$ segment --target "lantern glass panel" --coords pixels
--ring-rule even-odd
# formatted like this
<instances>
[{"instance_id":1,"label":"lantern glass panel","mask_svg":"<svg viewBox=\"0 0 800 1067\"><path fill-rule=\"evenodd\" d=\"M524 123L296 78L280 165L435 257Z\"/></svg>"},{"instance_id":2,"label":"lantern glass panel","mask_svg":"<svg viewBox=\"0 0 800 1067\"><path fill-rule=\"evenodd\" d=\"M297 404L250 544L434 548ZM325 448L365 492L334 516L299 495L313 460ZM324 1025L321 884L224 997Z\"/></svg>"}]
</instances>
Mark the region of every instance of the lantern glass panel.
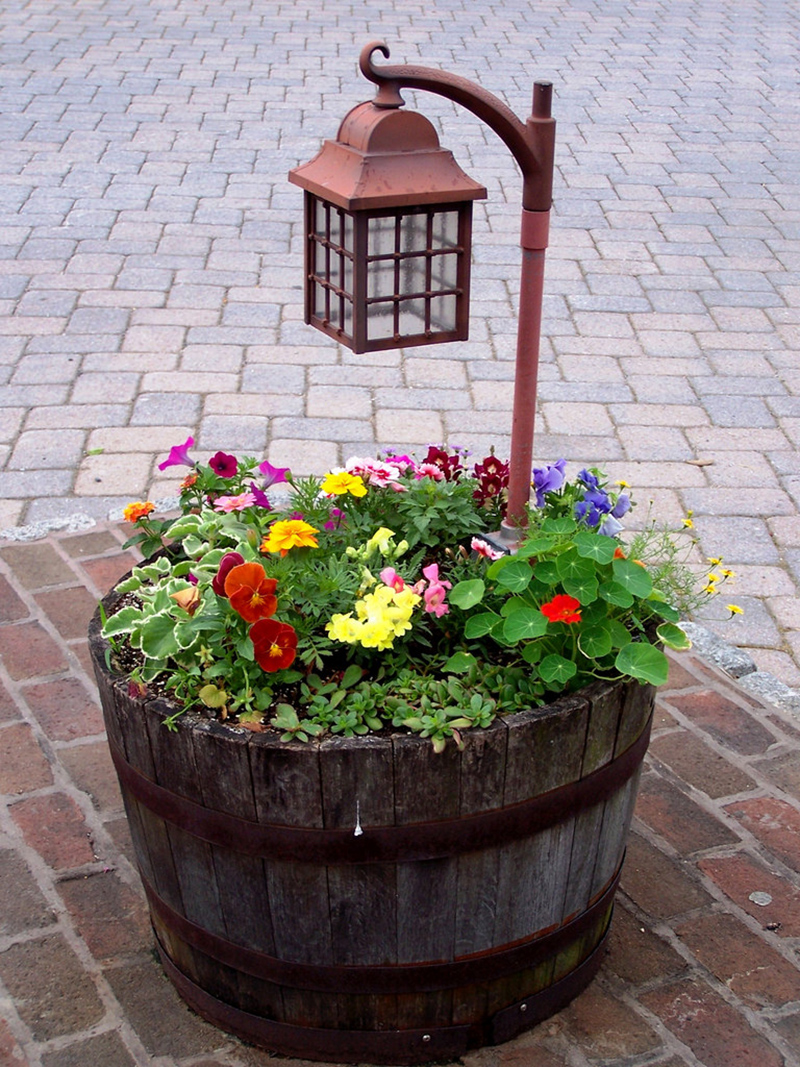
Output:
<instances>
[{"instance_id":1,"label":"lantern glass panel","mask_svg":"<svg viewBox=\"0 0 800 1067\"><path fill-rule=\"evenodd\" d=\"M430 329L439 332L448 332L456 328L456 314L457 302L455 294L440 296L433 296L430 301Z\"/></svg>"},{"instance_id":2,"label":"lantern glass panel","mask_svg":"<svg viewBox=\"0 0 800 1067\"><path fill-rule=\"evenodd\" d=\"M401 260L401 266L399 282L399 295L410 295L424 294L428 287L426 283L427 271L427 257L421 256L416 256Z\"/></svg>"},{"instance_id":3,"label":"lantern glass panel","mask_svg":"<svg viewBox=\"0 0 800 1067\"><path fill-rule=\"evenodd\" d=\"M422 298L419 299L407 300L400 302L399 325L399 333L403 336L410 337L425 333L425 317L426 301Z\"/></svg>"},{"instance_id":4,"label":"lantern glass panel","mask_svg":"<svg viewBox=\"0 0 800 1067\"><path fill-rule=\"evenodd\" d=\"M383 340L393 338L395 334L394 311L394 301L368 305L367 316L367 337L369 341Z\"/></svg>"},{"instance_id":5,"label":"lantern glass panel","mask_svg":"<svg viewBox=\"0 0 800 1067\"><path fill-rule=\"evenodd\" d=\"M372 298L379 298L392 297L395 290L395 261L392 259L378 260L370 263L368 274L368 296Z\"/></svg>"},{"instance_id":6,"label":"lantern glass panel","mask_svg":"<svg viewBox=\"0 0 800 1067\"><path fill-rule=\"evenodd\" d=\"M459 216L457 211L440 211L433 214L433 247L440 248L456 248L458 244L458 224Z\"/></svg>"},{"instance_id":7,"label":"lantern glass panel","mask_svg":"<svg viewBox=\"0 0 800 1067\"><path fill-rule=\"evenodd\" d=\"M431 290L455 289L457 285L458 258L456 254L446 254L433 257L432 264Z\"/></svg>"},{"instance_id":8,"label":"lantern glass panel","mask_svg":"<svg viewBox=\"0 0 800 1067\"><path fill-rule=\"evenodd\" d=\"M397 219L395 215L381 216L370 218L369 223L368 256L380 256L395 255L395 239Z\"/></svg>"},{"instance_id":9,"label":"lantern glass panel","mask_svg":"<svg viewBox=\"0 0 800 1067\"><path fill-rule=\"evenodd\" d=\"M428 212L403 216L401 223L401 235L400 248L401 254L420 252L424 253L428 247Z\"/></svg>"}]
</instances>

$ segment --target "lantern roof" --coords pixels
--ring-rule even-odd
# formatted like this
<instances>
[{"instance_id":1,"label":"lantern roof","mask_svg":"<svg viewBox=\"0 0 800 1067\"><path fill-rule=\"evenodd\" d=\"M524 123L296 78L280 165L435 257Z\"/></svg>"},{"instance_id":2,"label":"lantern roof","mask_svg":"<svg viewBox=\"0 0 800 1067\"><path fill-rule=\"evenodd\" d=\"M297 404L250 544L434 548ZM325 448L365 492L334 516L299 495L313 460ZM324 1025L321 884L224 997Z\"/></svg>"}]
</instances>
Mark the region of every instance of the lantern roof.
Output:
<instances>
[{"instance_id":1,"label":"lantern roof","mask_svg":"<svg viewBox=\"0 0 800 1067\"><path fill-rule=\"evenodd\" d=\"M486 189L463 171L449 150L441 148L435 127L420 113L393 107L381 107L370 101L358 105L347 114L341 124L335 141L326 140L316 158L290 171L289 180L307 191L348 211L408 207L416 205L467 201L487 197Z\"/></svg>"}]
</instances>

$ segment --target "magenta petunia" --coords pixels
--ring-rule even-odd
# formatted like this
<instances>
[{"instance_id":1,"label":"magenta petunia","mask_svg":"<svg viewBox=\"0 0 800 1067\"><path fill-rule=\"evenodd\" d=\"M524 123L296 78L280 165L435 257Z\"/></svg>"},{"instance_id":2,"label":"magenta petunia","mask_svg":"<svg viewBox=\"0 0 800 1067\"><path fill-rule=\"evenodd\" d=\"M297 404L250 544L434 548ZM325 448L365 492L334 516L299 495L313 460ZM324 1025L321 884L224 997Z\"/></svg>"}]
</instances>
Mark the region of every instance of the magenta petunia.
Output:
<instances>
[{"instance_id":1,"label":"magenta petunia","mask_svg":"<svg viewBox=\"0 0 800 1067\"><path fill-rule=\"evenodd\" d=\"M277 468L265 460L259 465L258 470L265 478L263 488L268 489L273 485L287 481L286 475L290 473L290 468Z\"/></svg>"},{"instance_id":2,"label":"magenta petunia","mask_svg":"<svg viewBox=\"0 0 800 1067\"><path fill-rule=\"evenodd\" d=\"M167 459L158 465L158 470L163 470L171 466L178 465L185 465L191 467L195 465L193 460L188 457L188 450L194 446L194 438L189 436L184 444L174 446L171 448Z\"/></svg>"},{"instance_id":3,"label":"magenta petunia","mask_svg":"<svg viewBox=\"0 0 800 1067\"><path fill-rule=\"evenodd\" d=\"M232 478L236 476L238 469L238 460L233 456L220 451L210 458L209 465L214 472L219 476L226 479Z\"/></svg>"}]
</instances>

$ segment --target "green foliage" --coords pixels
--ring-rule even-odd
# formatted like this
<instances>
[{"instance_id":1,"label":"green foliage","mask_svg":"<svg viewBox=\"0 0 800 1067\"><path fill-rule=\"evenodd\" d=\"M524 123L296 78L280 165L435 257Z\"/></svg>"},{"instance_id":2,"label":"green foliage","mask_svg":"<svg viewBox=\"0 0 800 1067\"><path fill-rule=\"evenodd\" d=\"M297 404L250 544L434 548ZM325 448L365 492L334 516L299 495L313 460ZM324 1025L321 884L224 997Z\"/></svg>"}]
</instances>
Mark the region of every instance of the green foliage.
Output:
<instances>
[{"instance_id":1,"label":"green foliage","mask_svg":"<svg viewBox=\"0 0 800 1067\"><path fill-rule=\"evenodd\" d=\"M600 471L585 471L568 483L559 464L535 474L536 503L516 554L499 556L487 546L469 547L502 508L503 465L490 456L470 473L461 456L432 448L425 466L406 460L353 460L353 470L319 479L260 469L290 489L285 506L274 511L253 490L259 477L254 460L223 457L221 470L195 465L182 490L182 515L169 521L150 518L151 505L139 505L133 542L158 552L118 585L119 608L104 621L103 633L117 651L126 643L139 658L136 682L168 691L180 708L164 721L172 728L181 708L192 707L256 728L273 727L284 741L306 741L326 734L352 738L379 730L407 730L429 739L438 752L449 740L460 745L463 730L488 726L495 716L535 706L601 677L662 685L668 668L663 646L681 650L690 644L678 622L698 583L687 570L675 536L651 526L625 544L617 518L630 506L626 495L608 489ZM244 601L234 595L245 571L250 576ZM713 594L713 582L706 577L704 596Z\"/></svg>"}]
</instances>

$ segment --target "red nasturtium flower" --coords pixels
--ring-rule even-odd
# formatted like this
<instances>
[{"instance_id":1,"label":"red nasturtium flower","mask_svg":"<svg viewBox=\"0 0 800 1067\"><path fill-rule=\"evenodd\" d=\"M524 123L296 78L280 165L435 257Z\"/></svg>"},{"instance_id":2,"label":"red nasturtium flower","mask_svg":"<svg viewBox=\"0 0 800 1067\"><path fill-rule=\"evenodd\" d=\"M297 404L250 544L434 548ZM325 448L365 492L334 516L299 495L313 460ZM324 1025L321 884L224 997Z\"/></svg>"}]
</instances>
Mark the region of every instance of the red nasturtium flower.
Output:
<instances>
[{"instance_id":1,"label":"red nasturtium flower","mask_svg":"<svg viewBox=\"0 0 800 1067\"><path fill-rule=\"evenodd\" d=\"M576 623L581 621L580 606L580 601L573 597L566 594L558 594L549 602L542 605L540 609L550 622Z\"/></svg>"},{"instance_id":2,"label":"red nasturtium flower","mask_svg":"<svg viewBox=\"0 0 800 1067\"><path fill-rule=\"evenodd\" d=\"M293 627L273 619L257 621L250 630L250 636L253 644L255 659L264 671L273 672L287 668L295 660L297 641L297 634Z\"/></svg>"},{"instance_id":3,"label":"red nasturtium flower","mask_svg":"<svg viewBox=\"0 0 800 1067\"><path fill-rule=\"evenodd\" d=\"M278 582L274 579L267 578L262 564L252 562L235 566L228 572L224 586L225 593L235 611L247 622L251 623L268 618L274 614L277 608L277 598L273 595Z\"/></svg>"}]
</instances>

